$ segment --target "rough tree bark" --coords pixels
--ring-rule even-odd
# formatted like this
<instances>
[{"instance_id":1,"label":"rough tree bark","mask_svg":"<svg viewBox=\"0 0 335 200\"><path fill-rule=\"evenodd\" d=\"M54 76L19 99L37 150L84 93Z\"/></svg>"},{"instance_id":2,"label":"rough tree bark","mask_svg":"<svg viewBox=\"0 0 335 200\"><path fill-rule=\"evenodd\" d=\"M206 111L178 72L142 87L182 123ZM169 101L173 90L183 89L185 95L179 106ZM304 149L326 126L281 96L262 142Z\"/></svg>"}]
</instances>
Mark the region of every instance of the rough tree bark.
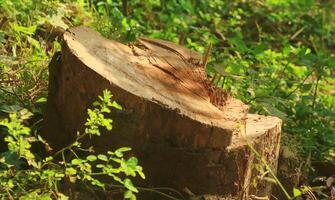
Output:
<instances>
[{"instance_id":1,"label":"rough tree bark","mask_svg":"<svg viewBox=\"0 0 335 200\"><path fill-rule=\"evenodd\" d=\"M257 187L251 182L261 174L255 169L258 161L250 150L248 144L253 146L276 172L282 121L275 117L248 114L248 107L240 101L233 98L226 92L212 85L207 79L202 63L202 58L200 54L167 41L142 38L134 45L126 45L106 39L88 28L77 27L69 30L63 36L62 52L55 55L50 65L50 78L49 93L45 117L44 130L45 136L53 148L57 149L73 140L77 130L82 130L86 117L86 110L102 91L107 88L112 91L115 100L123 106L123 111L115 111L110 115L114 122L114 127L111 133L86 141L86 145L93 145L98 152L129 145L146 171L147 179L137 184L159 187L171 187L181 190L185 188L208 199L214 199L215 195L230 195L244 197L251 195L263 196L271 194L271 184L258 179Z\"/></svg>"}]
</instances>

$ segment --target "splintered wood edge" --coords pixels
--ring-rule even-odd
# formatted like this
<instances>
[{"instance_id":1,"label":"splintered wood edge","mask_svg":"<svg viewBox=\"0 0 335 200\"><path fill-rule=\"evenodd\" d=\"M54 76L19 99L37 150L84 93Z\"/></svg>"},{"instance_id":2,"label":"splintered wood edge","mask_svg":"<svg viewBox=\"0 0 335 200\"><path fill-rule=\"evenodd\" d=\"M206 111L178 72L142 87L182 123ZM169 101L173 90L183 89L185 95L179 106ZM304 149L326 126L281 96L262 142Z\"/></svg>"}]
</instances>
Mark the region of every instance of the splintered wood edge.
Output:
<instances>
[{"instance_id":1,"label":"splintered wood edge","mask_svg":"<svg viewBox=\"0 0 335 200\"><path fill-rule=\"evenodd\" d=\"M64 42L71 54L75 55L85 66L96 72L111 83L133 94L166 107L173 110L177 110L181 114L201 123L220 128L229 132L239 129L235 121L226 118L220 110L208 102L204 102L192 101L192 103L199 103L194 105L189 105L208 113L208 115L205 115L188 110L183 107L181 108L176 104L169 104L162 97L143 88L138 88L133 79L138 77L138 75L133 67L130 75L126 73L122 72L120 66L131 65L138 60L133 54L131 49L127 46L118 42L106 39L96 32L84 27L76 27L70 29L64 34L63 39ZM119 57L121 51L123 60L122 64L120 60L114 59L114 63L107 62L100 57L98 56L106 51L107 58L111 56L114 51L119 51ZM200 106L206 106L206 109L205 109ZM113 68L115 67L120 67L117 69ZM133 78L130 80L127 78Z\"/></svg>"}]
</instances>

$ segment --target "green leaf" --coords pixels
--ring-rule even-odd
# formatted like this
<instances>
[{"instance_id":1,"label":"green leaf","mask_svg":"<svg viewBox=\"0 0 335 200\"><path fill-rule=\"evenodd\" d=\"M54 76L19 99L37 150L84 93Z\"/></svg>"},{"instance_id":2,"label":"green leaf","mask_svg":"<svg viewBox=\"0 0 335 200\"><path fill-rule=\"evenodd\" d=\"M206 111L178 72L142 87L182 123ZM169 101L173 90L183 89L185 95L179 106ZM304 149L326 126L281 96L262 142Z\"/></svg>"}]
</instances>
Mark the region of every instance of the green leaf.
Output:
<instances>
[{"instance_id":1,"label":"green leaf","mask_svg":"<svg viewBox=\"0 0 335 200\"><path fill-rule=\"evenodd\" d=\"M34 115L26 109L21 109L18 113L19 118L21 121L29 119Z\"/></svg>"},{"instance_id":2,"label":"green leaf","mask_svg":"<svg viewBox=\"0 0 335 200\"><path fill-rule=\"evenodd\" d=\"M71 183L75 183L77 179L77 177L75 176L71 176L70 175L69 180Z\"/></svg>"},{"instance_id":3,"label":"green leaf","mask_svg":"<svg viewBox=\"0 0 335 200\"><path fill-rule=\"evenodd\" d=\"M131 148L129 147L123 147L118 149L114 152L117 157L123 157L123 152L126 152L131 150Z\"/></svg>"},{"instance_id":4,"label":"green leaf","mask_svg":"<svg viewBox=\"0 0 335 200\"><path fill-rule=\"evenodd\" d=\"M23 33L29 35L33 35L35 32L37 28L37 26L35 25L26 27L18 25L19 24L10 24L13 30L19 33Z\"/></svg>"},{"instance_id":5,"label":"green leaf","mask_svg":"<svg viewBox=\"0 0 335 200\"><path fill-rule=\"evenodd\" d=\"M132 191L128 190L124 192L124 199L129 199L134 195Z\"/></svg>"},{"instance_id":6,"label":"green leaf","mask_svg":"<svg viewBox=\"0 0 335 200\"><path fill-rule=\"evenodd\" d=\"M30 44L37 49L41 49L41 47L39 41L38 41L35 39L29 36L27 36L27 39Z\"/></svg>"},{"instance_id":7,"label":"green leaf","mask_svg":"<svg viewBox=\"0 0 335 200\"><path fill-rule=\"evenodd\" d=\"M131 150L131 148L129 147L122 147L118 149L115 151L122 152L126 152Z\"/></svg>"},{"instance_id":8,"label":"green leaf","mask_svg":"<svg viewBox=\"0 0 335 200\"><path fill-rule=\"evenodd\" d=\"M123 159L115 158L117 157L112 157L111 160L113 160L113 161L118 163L122 163Z\"/></svg>"},{"instance_id":9,"label":"green leaf","mask_svg":"<svg viewBox=\"0 0 335 200\"><path fill-rule=\"evenodd\" d=\"M0 111L7 113L12 113L17 112L22 109L23 109L21 106L17 105L0 105Z\"/></svg>"},{"instance_id":10,"label":"green leaf","mask_svg":"<svg viewBox=\"0 0 335 200\"><path fill-rule=\"evenodd\" d=\"M106 166L102 164L97 164L96 167L99 168L104 168Z\"/></svg>"},{"instance_id":11,"label":"green leaf","mask_svg":"<svg viewBox=\"0 0 335 200\"><path fill-rule=\"evenodd\" d=\"M212 68L221 75L225 77L228 77L238 81L242 81L240 80L244 79L244 77L236 75L232 73L226 72L224 67L219 65L216 65Z\"/></svg>"},{"instance_id":12,"label":"green leaf","mask_svg":"<svg viewBox=\"0 0 335 200\"><path fill-rule=\"evenodd\" d=\"M103 154L100 154L97 156L99 160L105 161L109 161L108 160L107 156Z\"/></svg>"},{"instance_id":13,"label":"green leaf","mask_svg":"<svg viewBox=\"0 0 335 200\"><path fill-rule=\"evenodd\" d=\"M119 110L122 110L122 106L115 101L113 101L112 106L113 107Z\"/></svg>"},{"instance_id":14,"label":"green leaf","mask_svg":"<svg viewBox=\"0 0 335 200\"><path fill-rule=\"evenodd\" d=\"M309 83L307 84L303 84L302 89L302 91L307 92L312 88L313 84Z\"/></svg>"},{"instance_id":15,"label":"green leaf","mask_svg":"<svg viewBox=\"0 0 335 200\"><path fill-rule=\"evenodd\" d=\"M99 187L104 188L105 184L96 179L92 179L91 183L93 184L91 185L95 185Z\"/></svg>"},{"instance_id":16,"label":"green leaf","mask_svg":"<svg viewBox=\"0 0 335 200\"><path fill-rule=\"evenodd\" d=\"M136 167L138 163L138 159L136 157L132 157L128 159L126 163L127 163L128 167L134 168L135 170L135 166Z\"/></svg>"},{"instance_id":17,"label":"green leaf","mask_svg":"<svg viewBox=\"0 0 335 200\"><path fill-rule=\"evenodd\" d=\"M68 198L67 196L63 194L58 192L57 194L58 198L57 200L69 200L69 196Z\"/></svg>"},{"instance_id":18,"label":"green leaf","mask_svg":"<svg viewBox=\"0 0 335 200\"><path fill-rule=\"evenodd\" d=\"M9 167L11 166L15 166L16 168L20 169L24 166L25 162L21 159L20 160L15 152L7 151L5 152L0 154L1 158L5 160L5 164Z\"/></svg>"},{"instance_id":19,"label":"green leaf","mask_svg":"<svg viewBox=\"0 0 335 200\"><path fill-rule=\"evenodd\" d=\"M36 99L36 103L46 103L47 101L48 100L44 97L39 98L37 101Z\"/></svg>"},{"instance_id":20,"label":"green leaf","mask_svg":"<svg viewBox=\"0 0 335 200\"><path fill-rule=\"evenodd\" d=\"M138 174L139 174L142 179L145 179L145 175L142 170L142 167L140 166L136 166L136 170Z\"/></svg>"},{"instance_id":21,"label":"green leaf","mask_svg":"<svg viewBox=\"0 0 335 200\"><path fill-rule=\"evenodd\" d=\"M133 192L138 193L138 192L137 188L135 188L131 180L129 179L125 179L124 182L124 186L128 189Z\"/></svg>"},{"instance_id":22,"label":"green leaf","mask_svg":"<svg viewBox=\"0 0 335 200\"><path fill-rule=\"evenodd\" d=\"M107 174L110 176L116 181L122 184L123 184L125 183L121 180L122 179L117 176L113 174Z\"/></svg>"},{"instance_id":23,"label":"green leaf","mask_svg":"<svg viewBox=\"0 0 335 200\"><path fill-rule=\"evenodd\" d=\"M69 175L75 175L77 172L77 170L71 167L69 167L65 169L65 173Z\"/></svg>"},{"instance_id":24,"label":"green leaf","mask_svg":"<svg viewBox=\"0 0 335 200\"><path fill-rule=\"evenodd\" d=\"M260 104L267 113L274 116L278 117L282 119L286 119L287 115L283 112L279 110L270 104L266 103L262 102L264 103L260 103Z\"/></svg>"},{"instance_id":25,"label":"green leaf","mask_svg":"<svg viewBox=\"0 0 335 200\"><path fill-rule=\"evenodd\" d=\"M52 200L52 198L51 198L49 193L41 194L40 189L39 191L38 189L34 191L23 195L21 196L20 196L19 200L33 200L31 199L38 200ZM62 199L60 200L64 200L66 199Z\"/></svg>"},{"instance_id":26,"label":"green leaf","mask_svg":"<svg viewBox=\"0 0 335 200\"><path fill-rule=\"evenodd\" d=\"M80 159L76 159L78 158L74 159L71 161L71 164L76 165L78 165L82 163L83 161Z\"/></svg>"},{"instance_id":27,"label":"green leaf","mask_svg":"<svg viewBox=\"0 0 335 200\"><path fill-rule=\"evenodd\" d=\"M297 189L298 188L293 188L293 193L294 197L297 197L302 195L302 194L301 190Z\"/></svg>"},{"instance_id":28,"label":"green leaf","mask_svg":"<svg viewBox=\"0 0 335 200\"><path fill-rule=\"evenodd\" d=\"M94 155L90 155L86 157L87 160L92 162L97 160L97 157Z\"/></svg>"}]
</instances>

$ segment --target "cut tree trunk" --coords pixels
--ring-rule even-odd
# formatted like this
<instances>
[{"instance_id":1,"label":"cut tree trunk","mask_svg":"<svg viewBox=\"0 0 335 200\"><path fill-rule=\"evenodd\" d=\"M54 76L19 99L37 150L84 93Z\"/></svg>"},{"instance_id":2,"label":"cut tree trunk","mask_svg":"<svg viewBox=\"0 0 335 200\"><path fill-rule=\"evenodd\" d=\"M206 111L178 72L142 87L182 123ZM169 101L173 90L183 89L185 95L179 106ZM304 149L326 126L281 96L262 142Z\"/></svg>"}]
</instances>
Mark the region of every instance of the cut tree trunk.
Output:
<instances>
[{"instance_id":1,"label":"cut tree trunk","mask_svg":"<svg viewBox=\"0 0 335 200\"><path fill-rule=\"evenodd\" d=\"M99 137L94 137L86 141L86 145L93 145L98 153L124 146L132 147L134 155L138 157L148 179L137 184L151 187L172 187L181 191L186 189L211 200L210 195L230 195L244 197L251 195L263 196L271 194L271 184L262 180L257 180L257 185L253 184L260 174L259 169L261 165L248 146L253 146L268 163L271 168L276 172L281 130L281 120L277 118L248 114L248 107L240 101L233 98L226 92L212 85L206 75L200 54L167 41L154 39L140 38L135 45L126 45L106 39L88 28L78 27L68 30L63 37L62 52L55 55L50 64L50 76L49 93L45 117L44 130L45 136L52 148L56 150L74 140L77 130L82 131L87 116L86 111L105 88L112 91L114 99L122 105L123 111L113 111L110 117L113 119L113 130Z\"/></svg>"}]
</instances>

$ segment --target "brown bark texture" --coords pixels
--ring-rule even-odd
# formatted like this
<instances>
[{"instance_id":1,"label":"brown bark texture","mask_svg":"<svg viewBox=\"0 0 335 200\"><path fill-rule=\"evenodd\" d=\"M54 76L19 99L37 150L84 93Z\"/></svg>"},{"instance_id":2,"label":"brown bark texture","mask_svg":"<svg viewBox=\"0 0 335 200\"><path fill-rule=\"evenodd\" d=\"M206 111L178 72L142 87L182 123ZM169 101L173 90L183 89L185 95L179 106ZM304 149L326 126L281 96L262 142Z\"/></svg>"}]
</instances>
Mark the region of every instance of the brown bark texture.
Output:
<instances>
[{"instance_id":1,"label":"brown bark texture","mask_svg":"<svg viewBox=\"0 0 335 200\"><path fill-rule=\"evenodd\" d=\"M49 93L45 116L44 129L45 137L55 151L73 140L77 131L82 131L88 109L105 88L112 91L114 99L124 108L120 111L113 111L110 116L113 120L113 130L98 137L93 137L85 142L86 146L93 145L98 153L124 146L133 147L133 154L137 156L147 175L147 179L136 184L150 187L172 187L181 191L187 189L197 195L203 195L208 199L216 199L215 195L230 195L246 198L251 195L262 196L271 194L271 184L260 178L262 174L259 161L249 148L251 144L276 172L281 130L281 120L275 117L248 114L248 106L230 96L227 92L212 85L207 78L200 54L170 42L156 39L140 38L135 44L127 45L107 39L86 27L75 27L64 33L61 53L55 55L50 64L50 72Z\"/></svg>"}]
</instances>

